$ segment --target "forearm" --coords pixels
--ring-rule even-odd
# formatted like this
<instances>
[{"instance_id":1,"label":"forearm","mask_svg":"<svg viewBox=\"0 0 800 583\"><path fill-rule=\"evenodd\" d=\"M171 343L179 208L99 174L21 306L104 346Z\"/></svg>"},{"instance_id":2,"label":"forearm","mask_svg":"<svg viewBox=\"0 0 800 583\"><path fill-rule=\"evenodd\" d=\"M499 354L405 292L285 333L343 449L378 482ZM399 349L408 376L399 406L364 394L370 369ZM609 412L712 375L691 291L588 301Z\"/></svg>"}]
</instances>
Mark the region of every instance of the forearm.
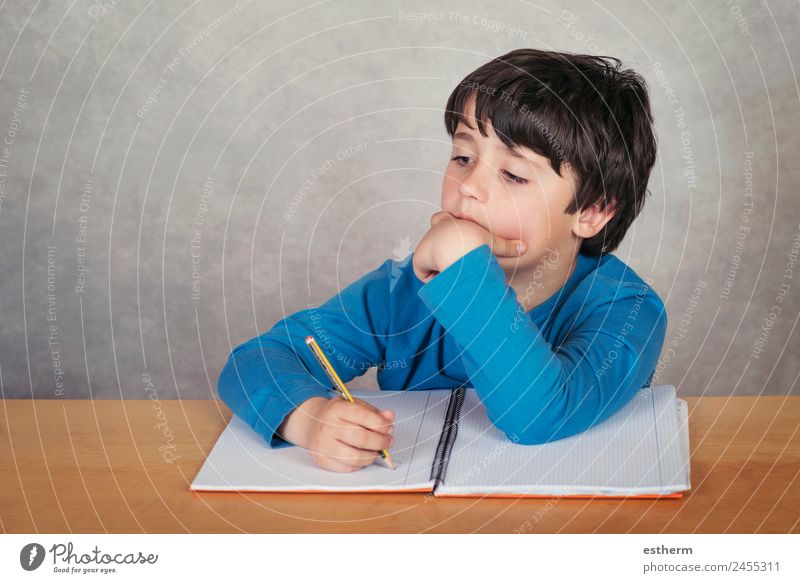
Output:
<instances>
[{"instance_id":1,"label":"forearm","mask_svg":"<svg viewBox=\"0 0 800 583\"><path fill-rule=\"evenodd\" d=\"M490 420L510 438L522 443L541 443L569 436L584 430L612 414L644 383L657 359L666 325L658 316L656 300L648 299L637 312L636 328L623 323L632 303L630 288L617 290L621 299L595 309L580 327L574 322L568 335L555 350L517 301L515 293L505 282L504 272L484 246L475 250L445 270L420 289L419 295L461 350L465 370L485 407ZM611 359L613 364L605 368L603 362Z\"/></svg>"},{"instance_id":2,"label":"forearm","mask_svg":"<svg viewBox=\"0 0 800 583\"><path fill-rule=\"evenodd\" d=\"M467 350L464 357L465 367L485 406L491 421L511 439L520 443L535 444L561 439L584 431L602 421L617 411L643 386L658 356L640 355L635 348L623 342L616 349L614 338L603 333L582 348L573 351L551 350L532 322L525 326L529 343L527 350L513 350L511 342L487 359L476 358L475 353Z\"/></svg>"},{"instance_id":3,"label":"forearm","mask_svg":"<svg viewBox=\"0 0 800 583\"><path fill-rule=\"evenodd\" d=\"M420 290L420 296L459 347L465 370L483 403L493 424L513 439L524 442L536 440L531 432L551 429L553 420L564 413L559 400L565 377L563 366L532 321L520 326L519 305L513 290L506 285L503 274L487 271L488 252L477 251L464 262L451 266L453 271L444 271ZM486 281L496 277L498 281Z\"/></svg>"},{"instance_id":4,"label":"forearm","mask_svg":"<svg viewBox=\"0 0 800 583\"><path fill-rule=\"evenodd\" d=\"M379 267L353 282L320 306L301 310L279 321L268 331L235 348L219 376L218 387L220 396L231 409L267 440L270 447L282 447L290 444L283 437L294 443L303 444L305 427L310 418L296 409L314 397L331 398L330 379L304 341L308 335L316 336L337 374L344 383L365 372L371 365L383 362L390 315L386 309L389 300L388 269L394 264L389 259ZM286 422L291 413L293 420Z\"/></svg>"},{"instance_id":5,"label":"forearm","mask_svg":"<svg viewBox=\"0 0 800 583\"><path fill-rule=\"evenodd\" d=\"M318 382L306 369L290 349L272 345L261 347L256 338L233 351L219 376L218 389L221 398L233 412L243 419L256 431L264 437L270 447L282 447L290 444L276 434L277 429L296 408L313 397L327 398L329 390ZM292 436L297 439L297 433L292 430Z\"/></svg>"}]
</instances>

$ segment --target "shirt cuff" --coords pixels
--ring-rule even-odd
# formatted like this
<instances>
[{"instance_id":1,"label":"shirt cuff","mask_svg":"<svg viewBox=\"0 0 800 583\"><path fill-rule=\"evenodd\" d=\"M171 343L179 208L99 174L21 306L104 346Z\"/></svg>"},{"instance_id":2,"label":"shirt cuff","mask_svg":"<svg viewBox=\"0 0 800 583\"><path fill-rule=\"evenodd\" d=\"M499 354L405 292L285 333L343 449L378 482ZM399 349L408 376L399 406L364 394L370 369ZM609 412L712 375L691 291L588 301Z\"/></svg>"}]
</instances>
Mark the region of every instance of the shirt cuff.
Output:
<instances>
[{"instance_id":1,"label":"shirt cuff","mask_svg":"<svg viewBox=\"0 0 800 583\"><path fill-rule=\"evenodd\" d=\"M467 253L446 268L418 290L417 294L438 321L450 332L460 338L475 337L487 323L479 318L471 317L477 314L491 314L509 291L504 270L500 265L488 244L483 244ZM479 305L481 310L475 310Z\"/></svg>"}]
</instances>

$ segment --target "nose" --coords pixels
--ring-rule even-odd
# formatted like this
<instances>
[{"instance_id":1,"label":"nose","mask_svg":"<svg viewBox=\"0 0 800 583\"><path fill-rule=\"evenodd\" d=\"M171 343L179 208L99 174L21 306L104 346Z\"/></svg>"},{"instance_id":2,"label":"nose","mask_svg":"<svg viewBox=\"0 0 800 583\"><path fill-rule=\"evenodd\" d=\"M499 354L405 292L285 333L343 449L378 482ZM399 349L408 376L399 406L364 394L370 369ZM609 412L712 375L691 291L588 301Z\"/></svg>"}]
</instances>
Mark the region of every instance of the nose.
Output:
<instances>
[{"instance_id":1,"label":"nose","mask_svg":"<svg viewBox=\"0 0 800 583\"><path fill-rule=\"evenodd\" d=\"M485 202L487 194L487 164L478 160L469 171L462 179L459 185L459 192L462 196L473 198L481 202Z\"/></svg>"}]
</instances>

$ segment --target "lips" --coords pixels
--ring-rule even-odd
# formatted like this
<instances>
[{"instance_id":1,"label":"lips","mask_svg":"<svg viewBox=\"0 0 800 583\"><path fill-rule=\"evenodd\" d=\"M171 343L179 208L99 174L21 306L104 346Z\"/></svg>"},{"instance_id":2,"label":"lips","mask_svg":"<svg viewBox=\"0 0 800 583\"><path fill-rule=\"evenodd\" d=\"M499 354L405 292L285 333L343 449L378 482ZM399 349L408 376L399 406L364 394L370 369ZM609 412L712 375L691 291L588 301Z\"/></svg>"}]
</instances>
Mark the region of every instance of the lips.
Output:
<instances>
[{"instance_id":1,"label":"lips","mask_svg":"<svg viewBox=\"0 0 800 583\"><path fill-rule=\"evenodd\" d=\"M463 213L452 213L456 218L473 222L476 222L473 218Z\"/></svg>"}]
</instances>

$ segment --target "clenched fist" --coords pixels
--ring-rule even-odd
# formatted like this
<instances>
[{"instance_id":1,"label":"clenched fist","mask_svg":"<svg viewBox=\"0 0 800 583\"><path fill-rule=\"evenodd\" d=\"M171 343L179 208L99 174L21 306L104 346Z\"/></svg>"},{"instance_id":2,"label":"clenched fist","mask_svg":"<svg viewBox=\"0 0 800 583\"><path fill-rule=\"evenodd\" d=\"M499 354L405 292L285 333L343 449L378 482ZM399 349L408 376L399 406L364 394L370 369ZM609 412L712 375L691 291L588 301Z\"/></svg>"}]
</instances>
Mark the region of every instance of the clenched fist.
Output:
<instances>
[{"instance_id":1,"label":"clenched fist","mask_svg":"<svg viewBox=\"0 0 800 583\"><path fill-rule=\"evenodd\" d=\"M469 220L457 218L451 214L444 211L439 211L431 216L431 227L415 249L413 257L413 266L416 276L426 284L440 272L472 250L484 244L488 244L495 255L503 257L517 257L526 251L526 245L523 241L506 239L493 234L482 226Z\"/></svg>"}]
</instances>

